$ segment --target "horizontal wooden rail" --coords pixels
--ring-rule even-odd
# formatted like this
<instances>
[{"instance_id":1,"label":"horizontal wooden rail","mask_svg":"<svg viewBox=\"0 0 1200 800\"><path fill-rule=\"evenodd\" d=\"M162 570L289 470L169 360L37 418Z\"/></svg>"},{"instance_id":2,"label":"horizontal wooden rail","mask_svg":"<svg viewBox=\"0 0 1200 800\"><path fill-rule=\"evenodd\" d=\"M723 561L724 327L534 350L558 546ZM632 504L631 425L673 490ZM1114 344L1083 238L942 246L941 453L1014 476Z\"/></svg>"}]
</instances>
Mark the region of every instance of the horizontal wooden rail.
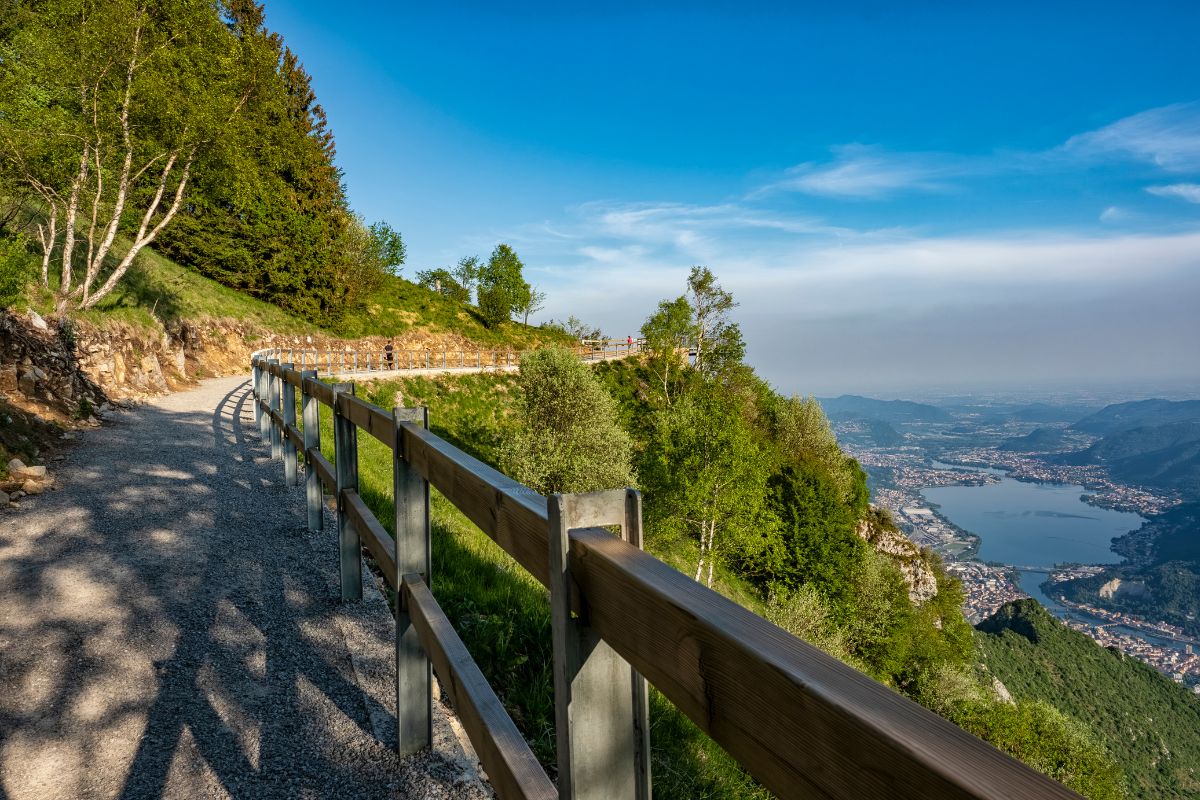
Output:
<instances>
[{"instance_id":1,"label":"horizontal wooden rail","mask_svg":"<svg viewBox=\"0 0 1200 800\"><path fill-rule=\"evenodd\" d=\"M535 798L539 800L557 800L559 795L518 730L424 582L416 575L406 575L403 582L404 598L421 642L433 664L440 681L472 743L493 787L500 798Z\"/></svg>"},{"instance_id":2,"label":"horizontal wooden rail","mask_svg":"<svg viewBox=\"0 0 1200 800\"><path fill-rule=\"evenodd\" d=\"M396 553L394 540L372 514L357 492L347 491L345 495L346 507L353 523L357 529L364 545L371 554L385 578L393 589L398 589L395 580Z\"/></svg>"},{"instance_id":3,"label":"horizontal wooden rail","mask_svg":"<svg viewBox=\"0 0 1200 800\"><path fill-rule=\"evenodd\" d=\"M604 641L769 789L783 798L1046 798L1078 798L1074 793L891 690L602 529L588 528L568 532L572 606ZM456 448L416 423L400 422L397 454L545 586L549 583L550 522L546 498ZM452 684L470 672L472 688L484 680L465 654L451 656L449 646L462 647L424 585L405 579L405 588L422 641L440 676ZM485 684L455 703L482 758L501 759L496 768L483 761L494 781L503 782L504 756L494 751L516 733L471 704L486 703ZM342 393L340 413L389 447L397 445L392 413ZM347 491L345 505L368 549L385 564L395 564L395 548L388 549L387 536L356 493ZM308 458L327 488L334 483L334 468L316 452ZM335 396L306 379L305 392L330 406Z\"/></svg>"},{"instance_id":4,"label":"horizontal wooden rail","mask_svg":"<svg viewBox=\"0 0 1200 800\"><path fill-rule=\"evenodd\" d=\"M307 453L307 462L312 466L319 478L324 488L331 493L336 491L336 472L334 466L318 451L314 449Z\"/></svg>"}]
</instances>

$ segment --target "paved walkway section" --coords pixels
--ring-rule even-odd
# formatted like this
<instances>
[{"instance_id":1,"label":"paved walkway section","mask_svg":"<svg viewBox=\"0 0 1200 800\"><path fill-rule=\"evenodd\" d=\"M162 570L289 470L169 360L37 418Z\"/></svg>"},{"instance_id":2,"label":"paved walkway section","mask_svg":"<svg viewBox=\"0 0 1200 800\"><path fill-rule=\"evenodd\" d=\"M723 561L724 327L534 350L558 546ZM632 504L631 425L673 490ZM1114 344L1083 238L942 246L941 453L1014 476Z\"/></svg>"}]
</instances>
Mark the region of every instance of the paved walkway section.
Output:
<instances>
[{"instance_id":1,"label":"paved walkway section","mask_svg":"<svg viewBox=\"0 0 1200 800\"><path fill-rule=\"evenodd\" d=\"M394 755L393 622L383 597L369 587L361 604L338 603L336 534L331 523L321 535L306 531L302 487L284 487L281 468L258 439L245 378L207 380L202 386L114 416L104 428L85 434L56 472L61 489L22 502L20 510L0 514L0 800L63 798L221 797L252 798L486 797L490 795L452 729L454 722L440 710L434 753L402 761Z\"/></svg>"}]
</instances>

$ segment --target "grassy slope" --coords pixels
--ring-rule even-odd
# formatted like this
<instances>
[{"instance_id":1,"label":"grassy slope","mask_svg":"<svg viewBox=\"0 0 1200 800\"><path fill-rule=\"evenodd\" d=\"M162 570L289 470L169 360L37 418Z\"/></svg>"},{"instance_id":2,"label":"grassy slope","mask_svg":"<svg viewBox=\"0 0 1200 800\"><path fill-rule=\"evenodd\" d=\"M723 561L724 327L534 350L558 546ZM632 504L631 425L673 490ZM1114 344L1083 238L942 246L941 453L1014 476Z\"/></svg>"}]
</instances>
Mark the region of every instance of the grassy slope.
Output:
<instances>
[{"instance_id":1,"label":"grassy slope","mask_svg":"<svg viewBox=\"0 0 1200 800\"><path fill-rule=\"evenodd\" d=\"M997 615L981 624L976 644L985 664L1017 698L1046 701L1076 719L1087 720L1126 774L1132 796L1144 798L1194 798L1200 796L1200 701L1147 665L1099 646L1091 639L1066 627L1033 601L1022 601L1003 607Z\"/></svg>"},{"instance_id":2,"label":"grassy slope","mask_svg":"<svg viewBox=\"0 0 1200 800\"><path fill-rule=\"evenodd\" d=\"M555 757L549 611L545 589L444 498L432 492L433 588L436 597L543 764L552 770ZM369 383L359 386L359 395L384 408L398 404L429 405L432 431L482 460L495 464L503 425L513 409L515 380L514 376L468 375ZM738 764L657 692L652 690L652 742L655 797L663 798L766 798L770 796L742 771ZM378 518L392 531L391 454L371 437L359 437L360 493ZM650 530L648 548L659 557L683 567L694 562L695 554L686 550L689 543L674 542L666 552L658 550ZM753 594L729 576L718 576L718 589L751 602ZM331 420L322 417L323 444L331 451Z\"/></svg>"},{"instance_id":3,"label":"grassy slope","mask_svg":"<svg viewBox=\"0 0 1200 800\"><path fill-rule=\"evenodd\" d=\"M483 348L525 349L552 344L570 344L574 341L562 331L526 326L512 321L493 328L485 326L474 307L462 305L401 278L389 278L381 289L369 298L365 309L346 318L338 328L324 330L277 307L217 283L147 248L143 250L116 290L81 317L98 325L112 319L148 328L207 317L233 319L280 334L316 333L345 338L402 336L415 333L434 338L442 336L468 340ZM33 290L30 305L46 316L54 311L54 299L49 292Z\"/></svg>"},{"instance_id":4,"label":"grassy slope","mask_svg":"<svg viewBox=\"0 0 1200 800\"><path fill-rule=\"evenodd\" d=\"M401 278L390 278L383 287L369 298L363 311L344 320L338 328L337 333L348 338L371 336L399 336L416 331L427 334L452 334L464 337L485 347L523 349L554 344L572 344L573 340L561 331L527 326L512 321L493 328L486 327L475 307L456 302Z\"/></svg>"}]
</instances>

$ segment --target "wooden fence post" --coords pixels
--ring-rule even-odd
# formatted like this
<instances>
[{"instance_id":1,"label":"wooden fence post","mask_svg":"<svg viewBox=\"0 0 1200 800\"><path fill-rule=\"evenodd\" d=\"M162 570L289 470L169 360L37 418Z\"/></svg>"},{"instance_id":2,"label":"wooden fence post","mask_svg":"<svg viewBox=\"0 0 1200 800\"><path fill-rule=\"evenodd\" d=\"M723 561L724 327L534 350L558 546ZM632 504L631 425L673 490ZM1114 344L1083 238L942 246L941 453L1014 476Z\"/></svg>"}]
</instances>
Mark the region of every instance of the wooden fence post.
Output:
<instances>
[{"instance_id":1,"label":"wooden fence post","mask_svg":"<svg viewBox=\"0 0 1200 800\"><path fill-rule=\"evenodd\" d=\"M313 461L315 455L320 454L320 421L319 414L320 404L317 398L308 392L307 380L317 381L317 370L313 369L302 372L302 412L306 470L305 476L308 525L310 531L319 532L323 530L323 487Z\"/></svg>"},{"instance_id":2,"label":"wooden fence post","mask_svg":"<svg viewBox=\"0 0 1200 800\"><path fill-rule=\"evenodd\" d=\"M282 458L281 433L280 427L276 424L273 416L268 418L271 459L278 459ZM275 412L280 412L280 380L272 371L268 376L268 407ZM278 359L271 359L269 363L275 368L280 363Z\"/></svg>"},{"instance_id":3,"label":"wooden fence post","mask_svg":"<svg viewBox=\"0 0 1200 800\"><path fill-rule=\"evenodd\" d=\"M624 539L641 548L641 497L634 489L581 494L556 494L547 499L549 526L549 580L553 643L553 667L560 799L565 800L648 800L651 796L648 697L645 680L587 625L586 599L579 617L571 617L571 575L569 530L619 524Z\"/></svg>"},{"instance_id":4,"label":"wooden fence post","mask_svg":"<svg viewBox=\"0 0 1200 800\"><path fill-rule=\"evenodd\" d=\"M295 386L285 379L281 379L282 397L282 415L285 427L281 430L285 486L298 486L298 467L296 446L287 429L288 427L295 428L296 424L296 413ZM282 365L285 370L294 370L295 364L290 362Z\"/></svg>"},{"instance_id":5,"label":"wooden fence post","mask_svg":"<svg viewBox=\"0 0 1200 800\"><path fill-rule=\"evenodd\" d=\"M429 429L428 408L398 408L393 409L395 456L393 460L396 560L396 586L402 586L405 574L420 573L426 585L430 585L429 483L409 464L404 447L402 423L408 422ZM423 649L400 590L397 594L396 623L396 695L398 751L402 757L431 746L432 740L432 717L431 664Z\"/></svg>"},{"instance_id":6,"label":"wooden fence post","mask_svg":"<svg viewBox=\"0 0 1200 800\"><path fill-rule=\"evenodd\" d=\"M358 600L362 598L362 587L360 561L361 546L358 533L346 508L345 492L350 491L357 493L358 487L357 427L343 412L344 395L354 396L356 387L351 383L341 383L334 386L334 426L336 482L337 490L337 518L339 538L339 554L341 597L343 601Z\"/></svg>"}]
</instances>

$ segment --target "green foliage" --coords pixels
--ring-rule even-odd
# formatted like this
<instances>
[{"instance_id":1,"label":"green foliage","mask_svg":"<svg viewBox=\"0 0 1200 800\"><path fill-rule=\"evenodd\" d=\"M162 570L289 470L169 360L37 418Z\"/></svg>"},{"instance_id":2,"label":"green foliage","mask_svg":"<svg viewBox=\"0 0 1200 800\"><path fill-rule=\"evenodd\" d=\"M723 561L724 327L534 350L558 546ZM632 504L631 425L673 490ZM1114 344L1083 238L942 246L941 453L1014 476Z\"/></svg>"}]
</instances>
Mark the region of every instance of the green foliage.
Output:
<instances>
[{"instance_id":1,"label":"green foliage","mask_svg":"<svg viewBox=\"0 0 1200 800\"><path fill-rule=\"evenodd\" d=\"M1130 796L1142 798L1196 798L1200 789L1200 700L1137 659L1101 647L1085 635L1070 630L1031 599L1010 603L978 626L977 643L979 654L990 673L1003 682L1018 701L1045 702L1073 719L1085 721L1123 772Z\"/></svg>"},{"instance_id":2,"label":"green foliage","mask_svg":"<svg viewBox=\"0 0 1200 800\"><path fill-rule=\"evenodd\" d=\"M723 290L708 267L693 266L688 277L688 300L693 314L693 325L692 334L695 347L695 367L706 379L721 375L729 368L741 364L745 348L739 326L728 319L729 314L737 305L731 294Z\"/></svg>"},{"instance_id":3,"label":"green foliage","mask_svg":"<svg viewBox=\"0 0 1200 800\"><path fill-rule=\"evenodd\" d=\"M657 379L663 403L669 406L674 395L679 392L685 375L686 355L693 334L692 309L686 298L682 296L672 301L661 301L656 312L650 316L640 330L648 356L644 363Z\"/></svg>"},{"instance_id":4,"label":"green foliage","mask_svg":"<svg viewBox=\"0 0 1200 800\"><path fill-rule=\"evenodd\" d=\"M1118 800L1127 796L1122 773L1109 754L1086 726L1064 714L1048 703L1037 700L1010 701L1002 698L967 670L959 667L940 667L930 676L920 698L928 707L1002 750L1093 800Z\"/></svg>"},{"instance_id":5,"label":"green foliage","mask_svg":"<svg viewBox=\"0 0 1200 800\"><path fill-rule=\"evenodd\" d=\"M301 333L318 332L318 328L272 305L221 285L146 248L141 253L119 286L93 309L80 313L82 317L97 323L113 319L151 328L205 317L217 319L233 319L278 333ZM53 304L42 306L43 310L53 310Z\"/></svg>"},{"instance_id":6,"label":"green foliage","mask_svg":"<svg viewBox=\"0 0 1200 800\"><path fill-rule=\"evenodd\" d=\"M543 325L547 328L552 328L561 331L575 341L604 339L604 335L600 328L587 325L572 314L566 321L551 320Z\"/></svg>"},{"instance_id":7,"label":"green foliage","mask_svg":"<svg viewBox=\"0 0 1200 800\"><path fill-rule=\"evenodd\" d=\"M695 576L711 585L715 563L734 555L750 558L763 541L757 532L764 510L762 487L767 477L769 462L762 457L761 443L744 416L744 398L715 385L702 384L669 407L655 412L639 472L648 486L646 509L657 530L668 535L687 535L698 541L699 551Z\"/></svg>"},{"instance_id":8,"label":"green foliage","mask_svg":"<svg viewBox=\"0 0 1200 800\"><path fill-rule=\"evenodd\" d=\"M825 474L834 485L841 499L852 507L856 515L861 516L866 510L865 477L856 462L844 455L819 403L812 397L793 396L774 404L773 437L783 461L814 460L821 465Z\"/></svg>"},{"instance_id":9,"label":"green foliage","mask_svg":"<svg viewBox=\"0 0 1200 800\"><path fill-rule=\"evenodd\" d=\"M769 516L776 524L760 527L760 534L767 541L747 555L742 570L777 591L791 592L802 586L814 587L836 604L846 604L869 546L855 533L859 515L845 501L839 488L820 464L810 459L782 468L768 478L766 499Z\"/></svg>"},{"instance_id":10,"label":"green foliage","mask_svg":"<svg viewBox=\"0 0 1200 800\"><path fill-rule=\"evenodd\" d=\"M34 272L34 259L28 254L26 242L23 236L19 235L13 238L0 236L0 310L7 308L20 300L24 297L26 288L32 279Z\"/></svg>"},{"instance_id":11,"label":"green foliage","mask_svg":"<svg viewBox=\"0 0 1200 800\"><path fill-rule=\"evenodd\" d=\"M417 275L419 285L429 290L442 295L455 302L466 304L470 299L470 291L458 281L450 271L444 268L438 268L429 270L419 271Z\"/></svg>"},{"instance_id":12,"label":"green foliage","mask_svg":"<svg viewBox=\"0 0 1200 800\"><path fill-rule=\"evenodd\" d=\"M542 494L594 491L636 485L631 463L631 444L628 434L617 425L614 403L588 367L573 352L563 349L546 349L528 353L522 357L518 381L521 396L516 424L509 433L501 458L504 471Z\"/></svg>"},{"instance_id":13,"label":"green foliage","mask_svg":"<svg viewBox=\"0 0 1200 800\"><path fill-rule=\"evenodd\" d=\"M384 221L378 221L371 224L368 229L370 243L367 255L369 260L374 263L379 271L395 275L399 275L400 269L406 260L407 252L401 234Z\"/></svg>"},{"instance_id":14,"label":"green foliage","mask_svg":"<svg viewBox=\"0 0 1200 800\"><path fill-rule=\"evenodd\" d=\"M461 286L467 291L468 295L464 302L470 302L470 293L477 285L482 265L479 256L467 256L460 259L452 269L451 273Z\"/></svg>"},{"instance_id":15,"label":"green foliage","mask_svg":"<svg viewBox=\"0 0 1200 800\"><path fill-rule=\"evenodd\" d=\"M416 331L432 335L446 334L452 337L461 337L462 344L469 357L477 349L504 349L523 350L544 346L558 346L571 344L571 340L556 329L512 326L488 326L479 310L399 277L386 276L381 287L366 298L361 311L344 317L332 328L338 335L349 338L369 336L399 336L407 332Z\"/></svg>"},{"instance_id":16,"label":"green foliage","mask_svg":"<svg viewBox=\"0 0 1200 800\"><path fill-rule=\"evenodd\" d=\"M509 245L502 243L496 246L487 262L479 270L477 291L480 312L488 325L494 327L511 319L512 315L530 303L531 288L523 276L523 264L515 252Z\"/></svg>"},{"instance_id":17,"label":"green foliage","mask_svg":"<svg viewBox=\"0 0 1200 800\"><path fill-rule=\"evenodd\" d=\"M0 143L8 186L31 192L45 207L48 222L36 232L48 265L52 255L58 260L57 306L89 308L113 290L141 248L153 241L178 212L193 172L227 135L245 107L254 79L242 41L223 23L214 4L205 0L178 0L150 5L132 0L49 0L39 3L10 4L10 35L5 39L0 76ZM130 238L124 256L114 265L110 250L120 229Z\"/></svg>"},{"instance_id":18,"label":"green foliage","mask_svg":"<svg viewBox=\"0 0 1200 800\"><path fill-rule=\"evenodd\" d=\"M254 79L242 114L200 159L190 200L176 224L161 240L165 253L218 281L328 327L348 315L404 257L403 241L385 222L368 227L349 212L335 157L334 138L311 86L311 78L279 35L266 30L261 4L237 0L228 7L232 31L241 45L244 66Z\"/></svg>"}]
</instances>

